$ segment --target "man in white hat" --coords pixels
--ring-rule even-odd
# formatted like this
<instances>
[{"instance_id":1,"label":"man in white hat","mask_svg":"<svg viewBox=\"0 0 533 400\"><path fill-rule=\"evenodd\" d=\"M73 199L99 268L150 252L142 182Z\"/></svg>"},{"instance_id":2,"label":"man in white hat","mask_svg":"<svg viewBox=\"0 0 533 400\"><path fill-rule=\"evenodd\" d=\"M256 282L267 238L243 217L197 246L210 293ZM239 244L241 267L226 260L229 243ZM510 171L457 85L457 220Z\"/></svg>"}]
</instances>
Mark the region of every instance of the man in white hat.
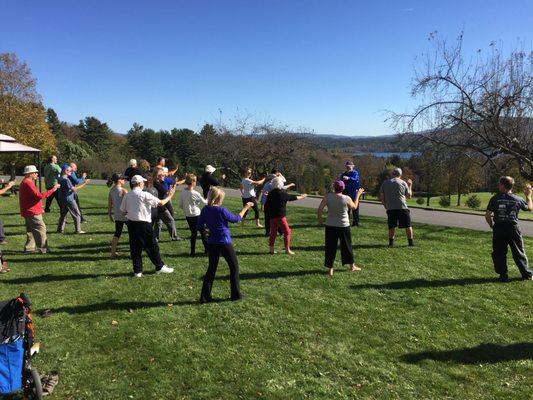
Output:
<instances>
[{"instance_id":1,"label":"man in white hat","mask_svg":"<svg viewBox=\"0 0 533 400\"><path fill-rule=\"evenodd\" d=\"M19 188L19 196L20 214L25 220L27 239L25 246L25 252L34 252L39 251L45 254L48 250L47 241L46 226L43 220L42 215L44 211L42 205L41 200L50 196L61 186L57 183L48 190L44 192L39 192L35 183L39 175L37 168L33 165L29 165L24 168L24 173L25 177L22 181Z\"/></svg>"},{"instance_id":2,"label":"man in white hat","mask_svg":"<svg viewBox=\"0 0 533 400\"><path fill-rule=\"evenodd\" d=\"M140 175L136 175L131 178L130 185L131 183L132 191L126 194L123 199L119 210L126 216L130 243L130 254L133 265L134 277L142 277L142 252L144 248L150 259L156 268L156 273L172 273L174 270L165 265L161 259L159 247L153 233L152 220L152 208L166 205L172 198L175 192L175 185L170 189L166 197L162 200L148 192L143 191L145 179Z\"/></svg>"},{"instance_id":3,"label":"man in white hat","mask_svg":"<svg viewBox=\"0 0 533 400\"><path fill-rule=\"evenodd\" d=\"M200 179L200 184L202 188L203 192L203 197L206 198L208 193L211 186L220 186L220 182L215 178L213 177L213 173L217 170L212 165L208 165L205 167L205 171L204 173Z\"/></svg>"}]
</instances>

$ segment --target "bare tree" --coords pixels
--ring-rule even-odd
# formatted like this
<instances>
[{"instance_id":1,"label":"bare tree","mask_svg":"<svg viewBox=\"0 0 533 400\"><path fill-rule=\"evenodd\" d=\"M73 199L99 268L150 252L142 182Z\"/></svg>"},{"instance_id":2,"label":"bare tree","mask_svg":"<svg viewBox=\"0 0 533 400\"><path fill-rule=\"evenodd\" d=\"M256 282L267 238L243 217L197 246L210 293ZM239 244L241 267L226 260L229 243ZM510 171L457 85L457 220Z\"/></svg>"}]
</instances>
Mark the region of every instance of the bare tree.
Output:
<instances>
[{"instance_id":1,"label":"bare tree","mask_svg":"<svg viewBox=\"0 0 533 400\"><path fill-rule=\"evenodd\" d=\"M490 163L496 168L495 160L502 155L508 155L517 164L519 172L524 178L533 180L533 51L515 50L505 56L495 43L491 43L489 53L485 54L479 49L477 56L468 60L463 53L463 34L459 36L456 42L451 47L434 33L429 38L435 43L434 52L424 56L416 70L411 95L420 100L420 105L411 113L391 113L390 121L401 133L418 133L412 137L455 148L462 149L467 153L474 151L483 156L484 163Z\"/></svg>"}]
</instances>

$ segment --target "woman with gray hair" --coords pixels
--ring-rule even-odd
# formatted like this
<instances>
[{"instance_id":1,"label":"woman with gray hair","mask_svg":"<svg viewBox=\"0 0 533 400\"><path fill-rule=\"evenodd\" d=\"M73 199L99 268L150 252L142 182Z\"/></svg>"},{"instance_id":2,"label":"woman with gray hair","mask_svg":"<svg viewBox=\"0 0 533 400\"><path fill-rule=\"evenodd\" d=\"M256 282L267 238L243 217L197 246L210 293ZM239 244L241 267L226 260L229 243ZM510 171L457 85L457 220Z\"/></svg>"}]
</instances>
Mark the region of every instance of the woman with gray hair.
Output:
<instances>
[{"instance_id":1,"label":"woman with gray hair","mask_svg":"<svg viewBox=\"0 0 533 400\"><path fill-rule=\"evenodd\" d=\"M268 210L270 219L269 248L270 254L274 254L274 246L277 234L278 228L280 228L284 236L284 244L286 253L291 255L295 253L290 249L291 237L291 231L286 218L286 205L288 201L294 201L303 199L308 196L305 194L297 196L288 194L284 188L283 178L277 177L271 180L272 189L268 194L265 206Z\"/></svg>"}]
</instances>

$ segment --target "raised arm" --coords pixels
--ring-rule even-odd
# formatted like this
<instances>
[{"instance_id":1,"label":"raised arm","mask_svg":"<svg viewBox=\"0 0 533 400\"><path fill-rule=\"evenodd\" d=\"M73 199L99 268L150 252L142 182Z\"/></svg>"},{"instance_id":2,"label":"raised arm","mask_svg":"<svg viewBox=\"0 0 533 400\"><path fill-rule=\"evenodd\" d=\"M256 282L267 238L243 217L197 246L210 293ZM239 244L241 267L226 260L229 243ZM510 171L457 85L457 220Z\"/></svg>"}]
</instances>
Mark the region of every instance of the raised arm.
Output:
<instances>
[{"instance_id":1,"label":"raised arm","mask_svg":"<svg viewBox=\"0 0 533 400\"><path fill-rule=\"evenodd\" d=\"M264 183L266 179L267 178L263 178L263 179L256 181L252 181L252 184L255 185L260 185Z\"/></svg>"},{"instance_id":2,"label":"raised arm","mask_svg":"<svg viewBox=\"0 0 533 400\"><path fill-rule=\"evenodd\" d=\"M323 211L327 204L327 198L328 197L324 196L317 210L317 216L318 224L321 225L323 224L323 220L322 215Z\"/></svg>"},{"instance_id":3,"label":"raised arm","mask_svg":"<svg viewBox=\"0 0 533 400\"><path fill-rule=\"evenodd\" d=\"M11 181L2 189L0 189L0 195L2 195L6 193L9 190L15 185L15 181Z\"/></svg>"},{"instance_id":4,"label":"raised arm","mask_svg":"<svg viewBox=\"0 0 533 400\"><path fill-rule=\"evenodd\" d=\"M161 200L159 200L159 206L163 206L167 204L171 200L175 193L176 187L176 185L173 185L170 190L169 190L166 198Z\"/></svg>"},{"instance_id":5,"label":"raised arm","mask_svg":"<svg viewBox=\"0 0 533 400\"><path fill-rule=\"evenodd\" d=\"M364 193L364 189L362 188L360 188L356 193L355 201L350 198L349 199L348 204L350 208L354 210L358 208L360 196Z\"/></svg>"},{"instance_id":6,"label":"raised arm","mask_svg":"<svg viewBox=\"0 0 533 400\"><path fill-rule=\"evenodd\" d=\"M406 198L408 199L412 198L412 193L413 195L412 188L413 183L411 179L407 179L406 184L407 182L408 190L406 194Z\"/></svg>"},{"instance_id":7,"label":"raised arm","mask_svg":"<svg viewBox=\"0 0 533 400\"><path fill-rule=\"evenodd\" d=\"M71 189L74 192L76 192L85 187L90 181L90 179L86 179L84 182L79 185L76 186Z\"/></svg>"}]
</instances>

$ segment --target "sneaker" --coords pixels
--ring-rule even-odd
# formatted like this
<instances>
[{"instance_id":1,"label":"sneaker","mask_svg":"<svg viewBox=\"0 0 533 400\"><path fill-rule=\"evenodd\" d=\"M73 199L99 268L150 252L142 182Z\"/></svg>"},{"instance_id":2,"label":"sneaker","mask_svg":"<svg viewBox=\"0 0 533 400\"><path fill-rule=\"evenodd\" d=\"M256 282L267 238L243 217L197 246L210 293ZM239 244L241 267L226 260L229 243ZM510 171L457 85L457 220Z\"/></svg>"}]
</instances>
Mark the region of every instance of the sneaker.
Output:
<instances>
[{"instance_id":1,"label":"sneaker","mask_svg":"<svg viewBox=\"0 0 533 400\"><path fill-rule=\"evenodd\" d=\"M79 231L77 231L76 234L85 234L86 232L81 230Z\"/></svg>"},{"instance_id":2,"label":"sneaker","mask_svg":"<svg viewBox=\"0 0 533 400\"><path fill-rule=\"evenodd\" d=\"M0 240L0 245L7 245L8 243L8 241L6 240L2 240L1 242Z\"/></svg>"},{"instance_id":3,"label":"sneaker","mask_svg":"<svg viewBox=\"0 0 533 400\"><path fill-rule=\"evenodd\" d=\"M533 280L533 276L525 276L527 277L522 277L522 280Z\"/></svg>"},{"instance_id":4,"label":"sneaker","mask_svg":"<svg viewBox=\"0 0 533 400\"><path fill-rule=\"evenodd\" d=\"M507 274L501 274L499 278L499 281L502 282L509 282L509 279Z\"/></svg>"},{"instance_id":5,"label":"sneaker","mask_svg":"<svg viewBox=\"0 0 533 400\"><path fill-rule=\"evenodd\" d=\"M134 273L134 277L139 278L141 278L143 276L142 272L138 272L140 273Z\"/></svg>"},{"instance_id":6,"label":"sneaker","mask_svg":"<svg viewBox=\"0 0 533 400\"><path fill-rule=\"evenodd\" d=\"M174 269L169 267L165 265L160 268L162 269L156 270L156 274L167 273L173 273L174 271Z\"/></svg>"}]
</instances>

